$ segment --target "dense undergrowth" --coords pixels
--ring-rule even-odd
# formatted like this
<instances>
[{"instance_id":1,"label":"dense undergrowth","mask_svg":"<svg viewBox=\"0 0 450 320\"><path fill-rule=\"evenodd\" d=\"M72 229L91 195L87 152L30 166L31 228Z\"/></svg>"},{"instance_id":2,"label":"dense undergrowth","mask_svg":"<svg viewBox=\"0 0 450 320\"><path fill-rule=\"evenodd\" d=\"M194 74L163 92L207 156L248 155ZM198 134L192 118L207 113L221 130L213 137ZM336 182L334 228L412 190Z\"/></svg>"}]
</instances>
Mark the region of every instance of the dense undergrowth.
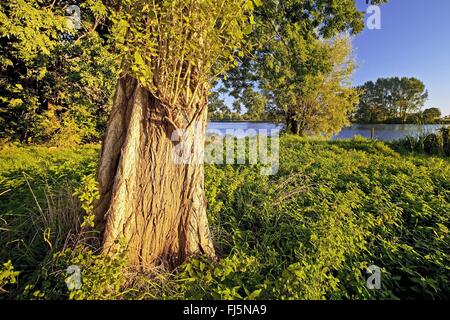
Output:
<instances>
[{"instance_id":1,"label":"dense undergrowth","mask_svg":"<svg viewBox=\"0 0 450 320\"><path fill-rule=\"evenodd\" d=\"M4 146L0 152L0 266L0 298L39 299L331 299L367 299L450 298L450 163L448 158L398 153L382 142L360 139L329 142L308 140L286 135L281 141L280 169L276 177L261 176L258 168L250 166L206 166L206 188L210 224L219 260L209 261L201 257L190 260L171 273L159 267L147 274L139 274L127 268L120 254L114 259L96 255L95 234L82 232L81 223L89 224L90 203L96 196L94 175L99 146L87 146L70 149L55 149L40 147ZM82 288L69 292L65 282L68 265L79 265L82 272ZM382 290L369 290L366 285L368 265L378 265L382 271Z\"/></svg>"}]
</instances>

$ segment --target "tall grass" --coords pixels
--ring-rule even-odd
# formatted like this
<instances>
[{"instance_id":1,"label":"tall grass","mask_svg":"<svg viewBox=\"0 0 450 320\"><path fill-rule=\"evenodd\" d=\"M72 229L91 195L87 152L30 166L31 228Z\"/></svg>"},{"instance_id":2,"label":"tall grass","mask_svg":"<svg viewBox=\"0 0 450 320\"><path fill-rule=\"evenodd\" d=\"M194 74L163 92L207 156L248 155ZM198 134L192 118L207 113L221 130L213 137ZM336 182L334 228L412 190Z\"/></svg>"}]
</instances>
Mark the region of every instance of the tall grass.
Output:
<instances>
[{"instance_id":1,"label":"tall grass","mask_svg":"<svg viewBox=\"0 0 450 320\"><path fill-rule=\"evenodd\" d=\"M393 147L403 152L413 152L431 155L450 157L450 127L441 127L437 133L423 133L415 137L409 136L391 143Z\"/></svg>"},{"instance_id":2,"label":"tall grass","mask_svg":"<svg viewBox=\"0 0 450 320\"><path fill-rule=\"evenodd\" d=\"M38 271L43 270L54 272L51 267L54 254L68 247L85 240L86 234L82 233L80 227L82 220L83 212L80 206L80 202L74 193L80 182L81 176L95 170L95 160L98 148L94 146L88 146L77 148L59 149L35 146L31 147L23 147L11 145L2 145L0 150L0 262L9 259L14 262L14 267L21 271L20 283L37 281Z\"/></svg>"}]
</instances>

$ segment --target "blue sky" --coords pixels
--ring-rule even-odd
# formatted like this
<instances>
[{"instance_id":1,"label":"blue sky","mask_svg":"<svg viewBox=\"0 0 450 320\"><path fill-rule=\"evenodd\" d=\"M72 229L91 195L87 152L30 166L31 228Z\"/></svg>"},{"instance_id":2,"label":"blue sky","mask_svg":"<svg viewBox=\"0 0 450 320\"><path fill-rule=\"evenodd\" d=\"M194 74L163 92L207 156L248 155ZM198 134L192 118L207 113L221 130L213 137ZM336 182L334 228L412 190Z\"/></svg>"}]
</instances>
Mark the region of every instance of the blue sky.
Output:
<instances>
[{"instance_id":1,"label":"blue sky","mask_svg":"<svg viewBox=\"0 0 450 320\"><path fill-rule=\"evenodd\" d=\"M392 0L387 4L381 6L381 30L370 30L366 28L362 33L356 36L353 42L359 67L354 76L354 84L358 85L370 80L375 80L380 77L401 76L416 77L424 82L429 92L429 99L424 107L438 106L445 115L450 115L450 0ZM363 12L367 7L365 0L355 0Z\"/></svg>"}]
</instances>

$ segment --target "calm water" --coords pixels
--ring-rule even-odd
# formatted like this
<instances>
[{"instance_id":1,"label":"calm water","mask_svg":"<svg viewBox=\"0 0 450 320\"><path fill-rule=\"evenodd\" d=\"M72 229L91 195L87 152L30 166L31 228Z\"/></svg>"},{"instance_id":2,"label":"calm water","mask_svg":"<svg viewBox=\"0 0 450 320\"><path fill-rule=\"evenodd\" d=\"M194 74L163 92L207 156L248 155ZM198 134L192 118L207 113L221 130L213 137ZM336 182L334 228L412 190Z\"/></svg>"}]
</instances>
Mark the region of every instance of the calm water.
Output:
<instances>
[{"instance_id":1,"label":"calm water","mask_svg":"<svg viewBox=\"0 0 450 320\"><path fill-rule=\"evenodd\" d=\"M267 134L269 137L272 133L279 132L283 129L284 125L275 123L267 122L209 122L207 129L207 134L218 134L225 135L227 134L236 136L239 138L249 136L253 136L257 134Z\"/></svg>"},{"instance_id":2,"label":"calm water","mask_svg":"<svg viewBox=\"0 0 450 320\"><path fill-rule=\"evenodd\" d=\"M375 131L375 138L384 141L388 141L397 140L403 138L407 136L416 136L427 133L436 133L443 125L426 125L404 124L354 124L349 127L342 129L340 133L332 138L335 139L344 139L351 138L356 135L359 135L370 138L372 127Z\"/></svg>"},{"instance_id":3,"label":"calm water","mask_svg":"<svg viewBox=\"0 0 450 320\"><path fill-rule=\"evenodd\" d=\"M433 133L443 126L439 125L390 124L354 124L349 127L344 128L341 132L331 139L347 139L358 135L370 138L372 128L375 128L375 137L380 140L389 141L400 139L409 136L416 136L425 133ZM264 130L267 130L267 134L270 135L272 131L270 130L280 131L285 126L281 124L267 122L210 122L208 125L208 133L232 134L238 137L251 136L258 133L265 134Z\"/></svg>"}]
</instances>

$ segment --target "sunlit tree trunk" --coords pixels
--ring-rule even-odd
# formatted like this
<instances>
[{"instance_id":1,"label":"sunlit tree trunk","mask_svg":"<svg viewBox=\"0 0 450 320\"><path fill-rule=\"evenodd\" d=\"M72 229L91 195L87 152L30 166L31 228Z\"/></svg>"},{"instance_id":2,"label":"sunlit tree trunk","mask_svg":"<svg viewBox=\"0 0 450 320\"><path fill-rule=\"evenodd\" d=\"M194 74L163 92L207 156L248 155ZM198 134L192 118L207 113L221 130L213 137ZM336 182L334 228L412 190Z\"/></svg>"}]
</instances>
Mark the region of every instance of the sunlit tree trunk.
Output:
<instances>
[{"instance_id":1,"label":"sunlit tree trunk","mask_svg":"<svg viewBox=\"0 0 450 320\"><path fill-rule=\"evenodd\" d=\"M184 137L181 142L173 141L172 136L177 125L168 119L165 109L151 93L142 88L131 76L120 80L117 86L113 109L108 123L101 154L98 178L101 197L95 211L96 222L102 231L103 239L103 252L107 254L112 252L120 243L125 245L130 263L145 269L162 263L174 268L188 257L199 253L214 256L214 251L209 232L206 213L206 202L204 191L203 151L207 112L207 93L202 91L196 98L190 116L192 121L184 124ZM191 150L193 155L202 157L194 162L191 158L185 163L177 163L174 158L174 152L178 143L184 143L184 150Z\"/></svg>"}]
</instances>

